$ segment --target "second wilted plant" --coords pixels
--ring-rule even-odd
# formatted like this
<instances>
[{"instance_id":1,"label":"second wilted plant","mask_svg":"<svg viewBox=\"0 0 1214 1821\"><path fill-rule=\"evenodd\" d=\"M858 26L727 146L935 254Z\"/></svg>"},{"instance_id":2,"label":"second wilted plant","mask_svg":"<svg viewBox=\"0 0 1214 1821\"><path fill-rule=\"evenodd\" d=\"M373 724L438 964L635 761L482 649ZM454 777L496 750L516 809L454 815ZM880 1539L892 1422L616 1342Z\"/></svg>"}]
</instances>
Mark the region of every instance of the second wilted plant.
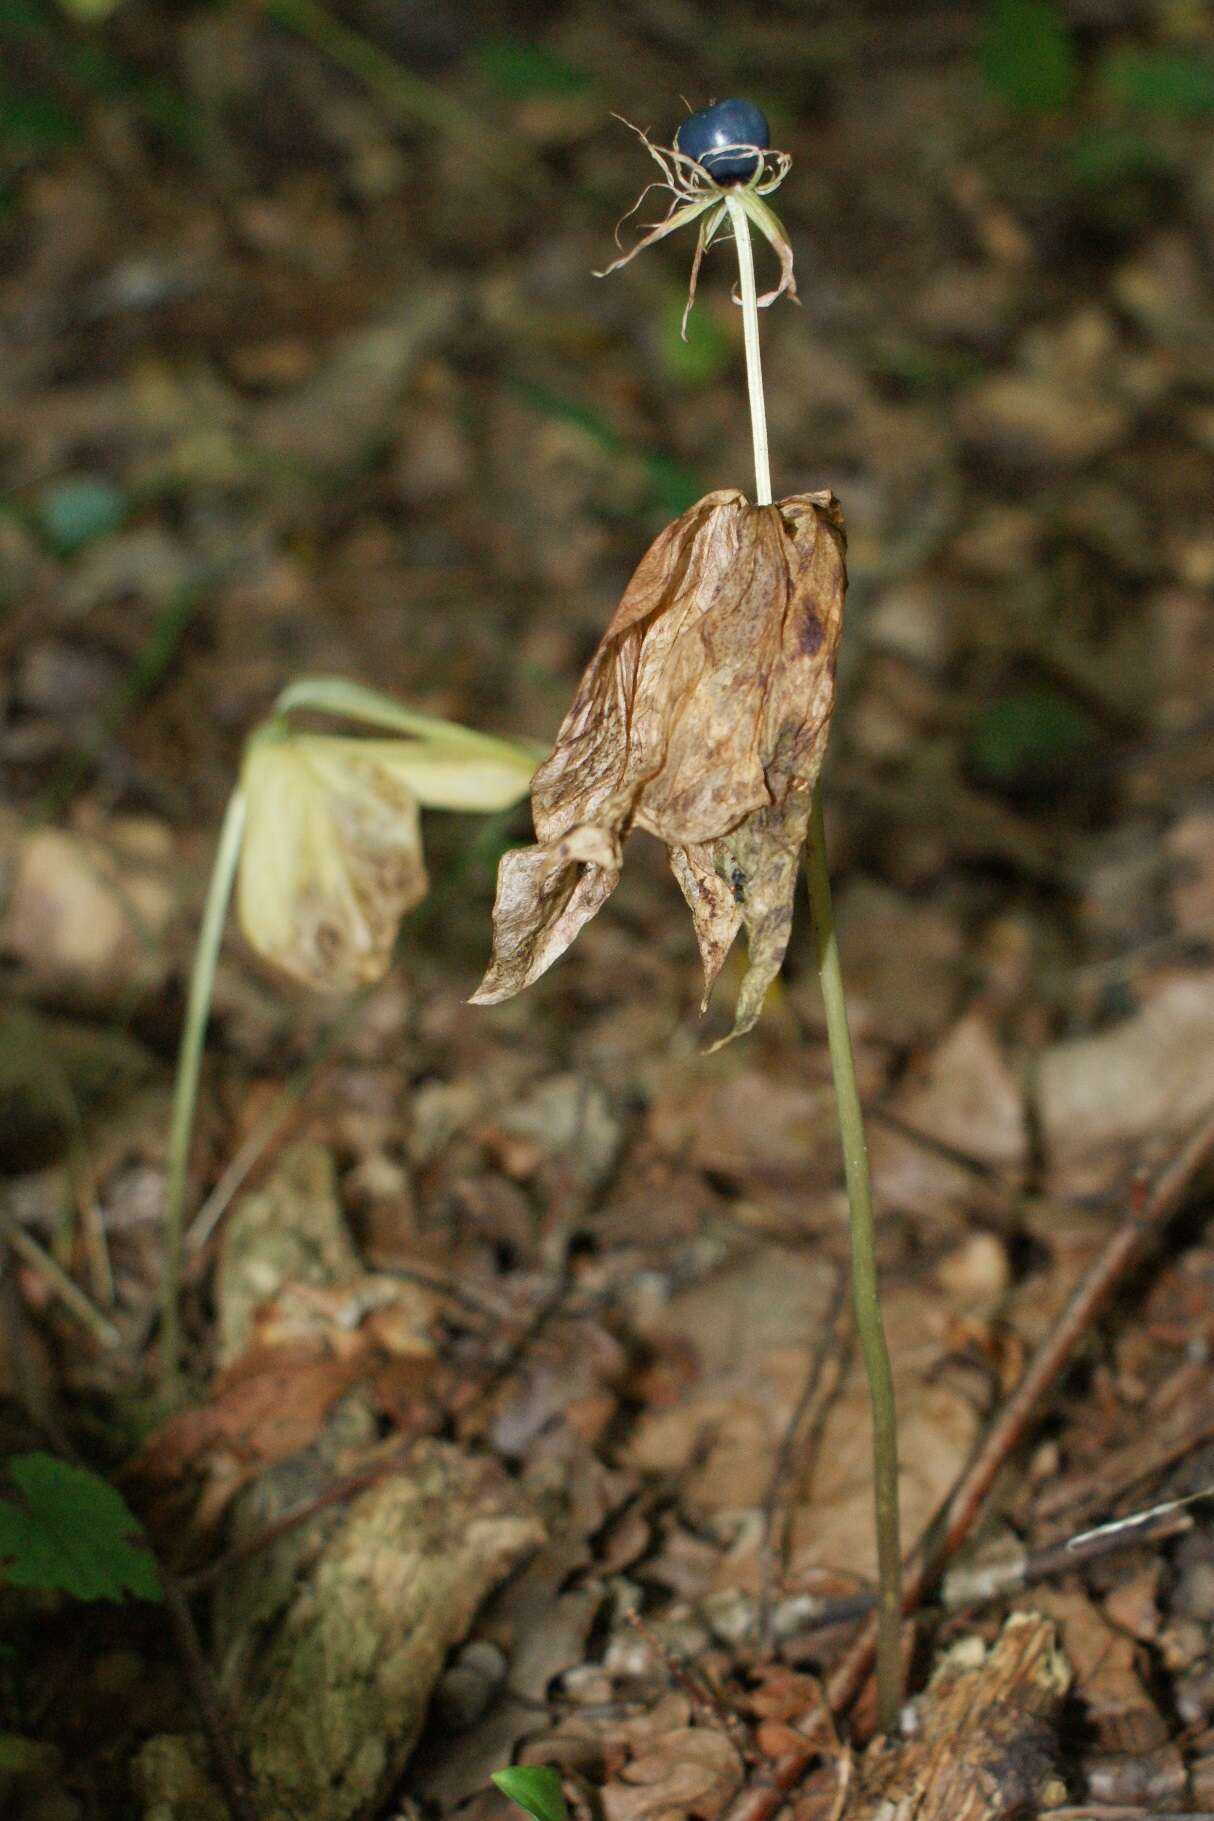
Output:
<instances>
[{"instance_id":1,"label":"second wilted plant","mask_svg":"<svg viewBox=\"0 0 1214 1821\"><path fill-rule=\"evenodd\" d=\"M401 919L429 889L419 824L422 807L488 814L510 808L525 794L538 754L529 743L490 736L413 710L369 688L338 678L299 678L281 692L268 719L248 737L239 779L225 812L193 963L178 1060L167 1171L160 1349L162 1379L169 1385L177 1375L180 1351L179 1304L189 1159L205 1037L221 940L234 888L241 930L253 951L278 972L318 991L347 993L370 984L387 970ZM301 710L376 729L375 735L300 730L290 717Z\"/></svg>"}]
</instances>

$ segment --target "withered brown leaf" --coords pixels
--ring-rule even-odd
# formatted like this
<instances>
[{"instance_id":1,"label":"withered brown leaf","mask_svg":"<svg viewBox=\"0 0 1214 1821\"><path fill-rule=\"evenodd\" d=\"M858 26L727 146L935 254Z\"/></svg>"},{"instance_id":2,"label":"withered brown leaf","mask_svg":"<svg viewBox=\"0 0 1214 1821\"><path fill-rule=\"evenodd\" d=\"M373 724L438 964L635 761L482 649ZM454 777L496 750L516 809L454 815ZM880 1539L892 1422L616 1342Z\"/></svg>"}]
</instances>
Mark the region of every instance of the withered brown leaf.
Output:
<instances>
[{"instance_id":1,"label":"withered brown leaf","mask_svg":"<svg viewBox=\"0 0 1214 1821\"><path fill-rule=\"evenodd\" d=\"M622 839L636 827L666 842L674 871L692 912L709 992L740 927L747 929L750 964L740 990L732 1036L751 1029L785 954L799 862L834 705L836 660L846 583L844 520L830 492L795 495L773 505L754 506L736 489L707 495L662 531L641 561L585 674L550 755L533 777L531 795L538 845L506 854L499 870L492 959L474 1001L494 1004L528 986L554 962L609 896L620 876Z\"/></svg>"}]
</instances>

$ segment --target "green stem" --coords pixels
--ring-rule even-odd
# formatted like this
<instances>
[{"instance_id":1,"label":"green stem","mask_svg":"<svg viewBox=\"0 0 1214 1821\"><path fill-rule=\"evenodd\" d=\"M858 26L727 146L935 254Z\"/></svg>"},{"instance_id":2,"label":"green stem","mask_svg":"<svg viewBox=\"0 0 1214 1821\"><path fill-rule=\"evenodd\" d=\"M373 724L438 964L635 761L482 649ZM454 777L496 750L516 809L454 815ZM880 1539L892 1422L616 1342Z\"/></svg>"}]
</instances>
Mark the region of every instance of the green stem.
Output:
<instances>
[{"instance_id":1,"label":"green stem","mask_svg":"<svg viewBox=\"0 0 1214 1821\"><path fill-rule=\"evenodd\" d=\"M265 0L265 11L281 25L300 36L367 87L404 124L451 136L495 177L537 194L546 190L546 181L530 147L485 122L480 112L474 112L439 88L415 75L384 50L314 0Z\"/></svg>"},{"instance_id":2,"label":"green stem","mask_svg":"<svg viewBox=\"0 0 1214 1821\"><path fill-rule=\"evenodd\" d=\"M877 1700L879 1725L887 1733L896 1727L902 1699L901 1643L902 1589L896 1418L892 1376L881 1314L876 1266L871 1188L862 1113L857 1086L833 913L819 789L815 794L806 859L806 872L843 1148L851 1230L853 1297L873 1416L873 1454L878 1576ZM772 500L753 258L748 217L735 195L726 198L737 247L756 475L756 504L767 506Z\"/></svg>"},{"instance_id":3,"label":"green stem","mask_svg":"<svg viewBox=\"0 0 1214 1821\"><path fill-rule=\"evenodd\" d=\"M896 1411L891 1369L881 1313L875 1254L873 1206L862 1110L856 1080L830 888L820 790L815 795L805 866L841 1133L850 1218L854 1307L872 1408L874 1477L878 1579L877 1701L879 1725L887 1733L895 1727L902 1702L901 1636L902 1592Z\"/></svg>"},{"instance_id":4,"label":"green stem","mask_svg":"<svg viewBox=\"0 0 1214 1821\"><path fill-rule=\"evenodd\" d=\"M167 1172L162 1283L161 1376L166 1389L176 1382L180 1364L180 1299L184 1224L189 1162L204 1043L222 934L239 858L246 817L246 798L238 786L229 801L222 826L194 959L176 1076Z\"/></svg>"},{"instance_id":5,"label":"green stem","mask_svg":"<svg viewBox=\"0 0 1214 1821\"><path fill-rule=\"evenodd\" d=\"M395 734L422 739L471 757L479 755L494 759L516 760L521 753L538 759L546 756L549 748L531 741L502 738L413 710L371 688L340 677L303 676L284 687L274 703L273 715L277 720L293 711L308 710L374 726Z\"/></svg>"}]
</instances>

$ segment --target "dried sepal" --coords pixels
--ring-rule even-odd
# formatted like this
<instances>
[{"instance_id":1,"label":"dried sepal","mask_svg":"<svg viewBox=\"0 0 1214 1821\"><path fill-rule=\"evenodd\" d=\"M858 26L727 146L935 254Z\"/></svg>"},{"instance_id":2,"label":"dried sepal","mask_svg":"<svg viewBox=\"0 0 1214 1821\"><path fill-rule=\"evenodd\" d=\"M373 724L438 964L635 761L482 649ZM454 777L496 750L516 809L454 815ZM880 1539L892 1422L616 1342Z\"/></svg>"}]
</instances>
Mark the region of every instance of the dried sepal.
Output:
<instances>
[{"instance_id":1,"label":"dried sepal","mask_svg":"<svg viewBox=\"0 0 1214 1821\"><path fill-rule=\"evenodd\" d=\"M634 827L664 840L692 913L709 990L739 929L747 928L752 963L736 1010L735 1033L751 1027L787 945L799 856L829 729L845 582L843 525L837 504L829 493L795 496L771 506L754 506L738 491L710 493L664 530L644 556L583 679L550 756L532 779L532 805L538 846L505 855L499 873L492 960L475 999L488 1004L510 996L545 972L609 895L619 878L621 842Z\"/></svg>"},{"instance_id":2,"label":"dried sepal","mask_svg":"<svg viewBox=\"0 0 1214 1821\"><path fill-rule=\"evenodd\" d=\"M620 228L639 208L652 189L667 190L672 198L665 218L645 226L639 240L594 276L605 277L627 265L640 253L685 226L700 220L682 326L684 340L703 256L727 219L729 200L736 199L776 253L781 265L778 285L758 298L759 307L767 307L783 294L797 300L791 243L774 210L762 199L779 188L792 164L789 153L741 143L721 150L754 154L755 166L752 176L743 181L721 183L700 163L674 147L657 146L643 130L617 116L635 133L660 169L662 177L648 184L615 228L616 245L620 245Z\"/></svg>"},{"instance_id":3,"label":"dried sepal","mask_svg":"<svg viewBox=\"0 0 1214 1821\"><path fill-rule=\"evenodd\" d=\"M758 296L757 307L768 307L784 294L799 303L795 280L793 250L784 227L773 209L768 206L757 191L743 188L736 191L737 201L752 223L763 235L776 254L780 265L780 278L776 287Z\"/></svg>"}]
</instances>

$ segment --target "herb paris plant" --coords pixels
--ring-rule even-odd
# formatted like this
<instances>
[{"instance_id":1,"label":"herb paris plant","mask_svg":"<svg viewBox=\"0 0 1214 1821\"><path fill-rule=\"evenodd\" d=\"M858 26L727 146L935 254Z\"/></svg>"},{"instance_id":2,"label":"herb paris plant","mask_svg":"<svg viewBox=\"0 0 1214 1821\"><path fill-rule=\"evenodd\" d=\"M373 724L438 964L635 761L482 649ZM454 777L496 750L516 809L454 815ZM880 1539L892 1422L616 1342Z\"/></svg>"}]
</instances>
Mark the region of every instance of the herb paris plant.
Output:
<instances>
[{"instance_id":1,"label":"herb paris plant","mask_svg":"<svg viewBox=\"0 0 1214 1821\"><path fill-rule=\"evenodd\" d=\"M850 1214L854 1301L873 1414L874 1495L878 1561L878 1714L883 1729L895 1726L901 1702L901 1565L895 1404L878 1294L870 1180L832 907L818 779L834 704L834 670L845 586L843 520L832 495L800 495L773 506L757 311L795 288L791 244L765 198L785 179L792 160L767 146L766 121L750 103L729 100L691 115L670 147L659 147L635 127L673 199L667 215L606 270L613 271L681 227L699 222L687 307L691 308L703 253L726 227L736 242L756 480L755 504L732 492L708 495L661 534L642 561L582 681L552 753L536 774L531 796L538 845L504 856L499 874L492 960L477 998L488 1003L510 996L544 972L601 906L619 878L621 838L635 826L666 840L676 875L691 907L709 988L742 922L748 926L752 963L739 997L733 1036L751 1028L787 945L798 856L803 848L842 1139ZM756 225L780 257L777 288L757 295L750 232Z\"/></svg>"}]
</instances>

